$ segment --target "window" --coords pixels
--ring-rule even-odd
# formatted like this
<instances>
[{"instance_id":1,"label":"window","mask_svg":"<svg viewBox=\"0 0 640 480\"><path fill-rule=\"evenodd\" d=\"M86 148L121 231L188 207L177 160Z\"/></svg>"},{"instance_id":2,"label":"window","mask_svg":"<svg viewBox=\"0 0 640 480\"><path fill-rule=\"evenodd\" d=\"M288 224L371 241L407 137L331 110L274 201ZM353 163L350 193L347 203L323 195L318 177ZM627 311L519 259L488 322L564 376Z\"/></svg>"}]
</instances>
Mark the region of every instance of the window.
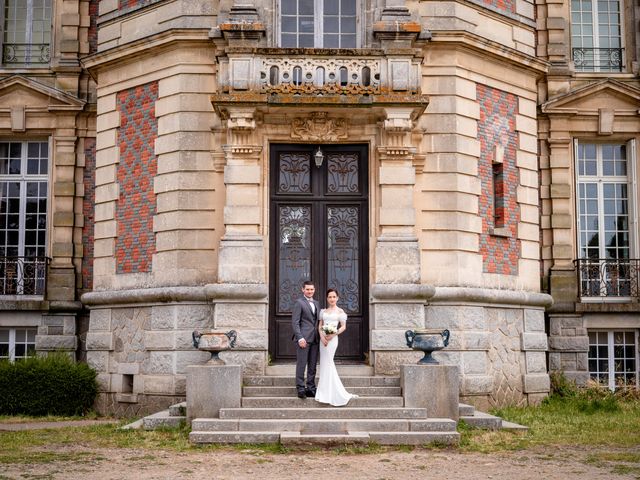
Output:
<instances>
[{"instance_id":1,"label":"window","mask_svg":"<svg viewBox=\"0 0 640 480\"><path fill-rule=\"evenodd\" d=\"M625 144L596 144L578 143L576 150L578 177L578 238L579 253L578 267L580 274L581 297L629 297L638 295L638 276L637 261L632 258L632 224L636 223L629 206L633 205L632 190L629 184L633 162L627 153L634 148Z\"/></svg>"},{"instance_id":2,"label":"window","mask_svg":"<svg viewBox=\"0 0 640 480\"><path fill-rule=\"evenodd\" d=\"M5 295L25 294L30 295L43 295L46 273L46 244L48 181L48 141L25 141L23 142L0 142L0 294Z\"/></svg>"},{"instance_id":3,"label":"window","mask_svg":"<svg viewBox=\"0 0 640 480\"><path fill-rule=\"evenodd\" d=\"M281 0L280 11L280 29L281 33L280 42L280 47L291 48L355 48L357 44L356 20L357 16L357 0Z\"/></svg>"},{"instance_id":4,"label":"window","mask_svg":"<svg viewBox=\"0 0 640 480\"><path fill-rule=\"evenodd\" d=\"M0 328L0 359L8 359L12 361L29 357L34 355L35 349L35 338L37 329L33 328Z\"/></svg>"},{"instance_id":5,"label":"window","mask_svg":"<svg viewBox=\"0 0 640 480\"><path fill-rule=\"evenodd\" d=\"M618 387L625 386L638 386L638 331L589 331L589 349L588 358L589 370L591 378L601 384L613 390Z\"/></svg>"},{"instance_id":6,"label":"window","mask_svg":"<svg viewBox=\"0 0 640 480\"><path fill-rule=\"evenodd\" d=\"M621 31L622 23L619 0L571 0L572 55L577 71L610 72L621 72L623 65L622 35Z\"/></svg>"},{"instance_id":7,"label":"window","mask_svg":"<svg viewBox=\"0 0 640 480\"><path fill-rule=\"evenodd\" d=\"M35 65L35 66L48 64L50 59L51 26L52 0L4 0L2 15L3 34L2 41L2 63L6 65L25 66Z\"/></svg>"}]
</instances>

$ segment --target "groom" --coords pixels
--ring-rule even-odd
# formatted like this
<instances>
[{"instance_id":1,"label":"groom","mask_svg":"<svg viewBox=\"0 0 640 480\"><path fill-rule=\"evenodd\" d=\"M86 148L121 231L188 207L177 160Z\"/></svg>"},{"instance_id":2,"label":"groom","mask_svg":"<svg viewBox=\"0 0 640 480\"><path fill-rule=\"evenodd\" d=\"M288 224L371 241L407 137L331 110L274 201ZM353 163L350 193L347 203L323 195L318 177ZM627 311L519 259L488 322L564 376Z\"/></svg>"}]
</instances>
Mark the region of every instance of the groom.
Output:
<instances>
[{"instance_id":1,"label":"groom","mask_svg":"<svg viewBox=\"0 0 640 480\"><path fill-rule=\"evenodd\" d=\"M296 300L293 307L292 317L293 339L296 343L296 383L298 398L315 397L316 392L315 379L319 348L318 337L318 325L319 303L313 299L315 287L312 281L305 281L302 290L303 296ZM307 371L307 379L305 387L305 366Z\"/></svg>"}]
</instances>

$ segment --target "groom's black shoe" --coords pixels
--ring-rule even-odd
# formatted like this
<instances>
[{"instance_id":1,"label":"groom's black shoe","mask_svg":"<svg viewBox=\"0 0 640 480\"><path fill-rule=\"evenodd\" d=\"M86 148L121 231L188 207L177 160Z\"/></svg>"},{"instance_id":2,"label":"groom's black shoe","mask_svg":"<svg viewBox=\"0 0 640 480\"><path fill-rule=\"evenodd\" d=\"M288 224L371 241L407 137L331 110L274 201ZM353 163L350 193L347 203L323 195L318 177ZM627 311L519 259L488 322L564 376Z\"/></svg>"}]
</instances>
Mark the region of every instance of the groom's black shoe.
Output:
<instances>
[{"instance_id":1,"label":"groom's black shoe","mask_svg":"<svg viewBox=\"0 0 640 480\"><path fill-rule=\"evenodd\" d=\"M308 389L305 391L306 397L314 397L316 396L316 392L317 391Z\"/></svg>"},{"instance_id":2,"label":"groom's black shoe","mask_svg":"<svg viewBox=\"0 0 640 480\"><path fill-rule=\"evenodd\" d=\"M307 396L304 391L298 391L297 396L299 397L297 398L305 399Z\"/></svg>"}]
</instances>

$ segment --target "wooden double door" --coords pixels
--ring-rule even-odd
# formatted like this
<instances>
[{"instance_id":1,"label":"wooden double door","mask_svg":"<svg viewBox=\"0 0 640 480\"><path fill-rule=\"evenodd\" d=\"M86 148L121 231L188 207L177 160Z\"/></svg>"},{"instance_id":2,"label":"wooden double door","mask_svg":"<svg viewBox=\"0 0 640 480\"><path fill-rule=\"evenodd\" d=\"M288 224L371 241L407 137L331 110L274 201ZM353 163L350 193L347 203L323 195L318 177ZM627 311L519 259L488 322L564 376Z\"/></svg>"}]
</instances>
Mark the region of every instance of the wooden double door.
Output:
<instances>
[{"instance_id":1,"label":"wooden double door","mask_svg":"<svg viewBox=\"0 0 640 480\"><path fill-rule=\"evenodd\" d=\"M306 280L312 280L316 287L315 299L324 307L326 303L325 293L328 288L335 288L340 294L339 305L348 314L347 329L341 336L336 356L337 360L362 361L368 349L368 172L367 146L362 145L288 145L275 144L270 147L270 277L269 331L270 353L275 361L295 359L295 345L292 339L291 312L295 300L301 296L302 283ZM320 166L315 165L319 146L324 160Z\"/></svg>"}]
</instances>

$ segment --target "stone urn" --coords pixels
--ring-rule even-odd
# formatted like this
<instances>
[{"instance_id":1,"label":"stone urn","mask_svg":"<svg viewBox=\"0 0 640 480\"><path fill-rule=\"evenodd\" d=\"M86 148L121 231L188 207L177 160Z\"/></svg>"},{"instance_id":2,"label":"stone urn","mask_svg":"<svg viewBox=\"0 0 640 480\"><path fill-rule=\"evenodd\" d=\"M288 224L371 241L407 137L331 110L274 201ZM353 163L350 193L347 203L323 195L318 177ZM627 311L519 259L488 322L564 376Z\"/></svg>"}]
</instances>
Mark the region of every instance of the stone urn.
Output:
<instances>
[{"instance_id":1,"label":"stone urn","mask_svg":"<svg viewBox=\"0 0 640 480\"><path fill-rule=\"evenodd\" d=\"M224 332L212 330L202 331L204 332L193 331L192 335L194 347L203 351L207 351L211 353L211 357L207 364L208 365L225 365L225 362L219 358L219 352L231 349L235 347L237 335L236 331L232 330L228 332Z\"/></svg>"},{"instance_id":2,"label":"stone urn","mask_svg":"<svg viewBox=\"0 0 640 480\"><path fill-rule=\"evenodd\" d=\"M427 364L436 365L440 363L432 357L432 352L442 349L447 346L449 342L450 332L446 329L442 331L436 330L407 330L405 334L407 346L415 350L419 350L424 352L424 356L417 364Z\"/></svg>"}]
</instances>

